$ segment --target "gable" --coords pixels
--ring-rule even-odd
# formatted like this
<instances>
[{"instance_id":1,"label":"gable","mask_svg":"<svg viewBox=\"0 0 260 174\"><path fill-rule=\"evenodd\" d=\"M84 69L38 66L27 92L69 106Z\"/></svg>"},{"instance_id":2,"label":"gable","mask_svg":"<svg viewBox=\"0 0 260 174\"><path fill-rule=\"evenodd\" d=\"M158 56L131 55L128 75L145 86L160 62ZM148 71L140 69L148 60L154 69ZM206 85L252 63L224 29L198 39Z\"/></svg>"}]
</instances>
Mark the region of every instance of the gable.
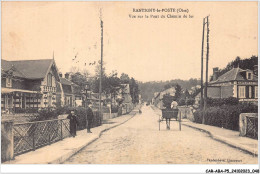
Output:
<instances>
[{"instance_id":1,"label":"gable","mask_svg":"<svg viewBox=\"0 0 260 174\"><path fill-rule=\"evenodd\" d=\"M42 85L47 85L47 82L48 74L51 74L52 76L52 85L53 87L57 86L57 83L55 83L60 81L60 78L59 78L57 70L55 65L53 64L52 63L49 69L46 74L46 75L42 81Z\"/></svg>"}]
</instances>

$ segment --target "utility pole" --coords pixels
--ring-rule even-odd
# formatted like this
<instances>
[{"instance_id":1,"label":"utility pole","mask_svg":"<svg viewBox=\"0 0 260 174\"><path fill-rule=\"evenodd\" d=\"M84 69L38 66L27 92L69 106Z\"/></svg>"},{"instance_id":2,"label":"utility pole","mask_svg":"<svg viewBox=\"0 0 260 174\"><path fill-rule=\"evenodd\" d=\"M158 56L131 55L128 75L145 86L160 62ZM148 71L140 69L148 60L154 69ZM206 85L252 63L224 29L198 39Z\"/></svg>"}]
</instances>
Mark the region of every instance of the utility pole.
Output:
<instances>
[{"instance_id":1,"label":"utility pole","mask_svg":"<svg viewBox=\"0 0 260 174\"><path fill-rule=\"evenodd\" d=\"M205 111L207 107L207 95L208 79L208 68L209 52L209 16L205 17L207 18L207 23L206 21L207 27L207 45L206 60L206 80L205 84L204 99L204 104L203 115L202 124L206 123L205 122Z\"/></svg>"},{"instance_id":2,"label":"utility pole","mask_svg":"<svg viewBox=\"0 0 260 174\"><path fill-rule=\"evenodd\" d=\"M100 17L101 33L101 55L100 70L100 76L99 91L99 107L100 115L103 117L102 113L101 98L102 100L101 96L102 92L102 82L103 66L103 23L101 14L101 10L100 12ZM102 121L103 119L102 117Z\"/></svg>"},{"instance_id":3,"label":"utility pole","mask_svg":"<svg viewBox=\"0 0 260 174\"><path fill-rule=\"evenodd\" d=\"M204 37L205 23L205 18L203 18L203 26L202 41L202 45L201 60L201 94L200 107L202 111L203 108L203 62L204 48ZM204 114L203 117L204 119Z\"/></svg>"}]
</instances>

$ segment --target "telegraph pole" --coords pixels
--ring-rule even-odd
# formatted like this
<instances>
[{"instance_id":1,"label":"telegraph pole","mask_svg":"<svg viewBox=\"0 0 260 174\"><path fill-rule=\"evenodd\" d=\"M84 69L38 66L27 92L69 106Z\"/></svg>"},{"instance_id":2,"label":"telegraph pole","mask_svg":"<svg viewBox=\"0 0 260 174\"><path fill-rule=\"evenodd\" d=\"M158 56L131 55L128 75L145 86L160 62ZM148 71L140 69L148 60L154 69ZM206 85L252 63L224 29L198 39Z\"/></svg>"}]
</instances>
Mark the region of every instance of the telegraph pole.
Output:
<instances>
[{"instance_id":1,"label":"telegraph pole","mask_svg":"<svg viewBox=\"0 0 260 174\"><path fill-rule=\"evenodd\" d=\"M101 14L101 10L100 12L100 17L101 33L101 55L100 70L100 75L99 90L99 109L101 117L102 115L102 110L101 101L102 97L101 99L102 89L102 82L103 66L103 23Z\"/></svg>"},{"instance_id":2,"label":"telegraph pole","mask_svg":"<svg viewBox=\"0 0 260 174\"><path fill-rule=\"evenodd\" d=\"M201 60L201 96L200 107L202 111L203 108L203 61L204 47L204 37L205 23L205 18L203 18L203 26L202 41L202 45ZM204 114L203 117L204 119Z\"/></svg>"},{"instance_id":3,"label":"telegraph pole","mask_svg":"<svg viewBox=\"0 0 260 174\"><path fill-rule=\"evenodd\" d=\"M209 16L205 17L207 18L207 22L204 24L207 24L207 48L206 52L207 50L206 55L206 80L205 84L204 99L204 104L203 113L202 124L206 123L205 122L205 111L207 107L207 95L208 79L208 68L209 52Z\"/></svg>"}]
</instances>

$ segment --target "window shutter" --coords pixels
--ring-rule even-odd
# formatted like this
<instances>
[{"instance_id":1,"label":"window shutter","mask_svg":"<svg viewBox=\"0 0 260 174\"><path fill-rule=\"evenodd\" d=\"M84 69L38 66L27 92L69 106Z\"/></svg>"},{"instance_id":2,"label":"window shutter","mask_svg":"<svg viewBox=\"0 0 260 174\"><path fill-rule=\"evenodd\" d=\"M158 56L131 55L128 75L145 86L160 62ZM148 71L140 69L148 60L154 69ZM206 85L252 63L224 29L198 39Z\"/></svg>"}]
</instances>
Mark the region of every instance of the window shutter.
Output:
<instances>
[{"instance_id":1,"label":"window shutter","mask_svg":"<svg viewBox=\"0 0 260 174\"><path fill-rule=\"evenodd\" d=\"M249 98L249 86L246 86L246 90L245 88L246 94L246 98Z\"/></svg>"},{"instance_id":2,"label":"window shutter","mask_svg":"<svg viewBox=\"0 0 260 174\"><path fill-rule=\"evenodd\" d=\"M255 98L255 86L251 86L252 92L252 98Z\"/></svg>"}]
</instances>

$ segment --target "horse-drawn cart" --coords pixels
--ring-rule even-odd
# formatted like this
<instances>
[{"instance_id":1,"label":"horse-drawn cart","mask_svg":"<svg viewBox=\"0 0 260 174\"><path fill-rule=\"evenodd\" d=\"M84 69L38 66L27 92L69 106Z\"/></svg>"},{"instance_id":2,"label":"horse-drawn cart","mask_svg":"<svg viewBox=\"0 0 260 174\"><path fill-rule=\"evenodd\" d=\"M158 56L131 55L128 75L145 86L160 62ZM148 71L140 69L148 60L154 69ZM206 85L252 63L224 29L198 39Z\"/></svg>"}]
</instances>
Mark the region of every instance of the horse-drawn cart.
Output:
<instances>
[{"instance_id":1,"label":"horse-drawn cart","mask_svg":"<svg viewBox=\"0 0 260 174\"><path fill-rule=\"evenodd\" d=\"M178 114L179 113L179 109L162 109L162 114L161 119L159 115L159 131L160 129L160 122L166 121L164 122L166 122L166 126L169 131L170 129L170 123L172 120L173 122L175 118L176 121L179 121L179 130L181 130L181 114L182 113ZM179 119L178 117L179 115Z\"/></svg>"}]
</instances>

